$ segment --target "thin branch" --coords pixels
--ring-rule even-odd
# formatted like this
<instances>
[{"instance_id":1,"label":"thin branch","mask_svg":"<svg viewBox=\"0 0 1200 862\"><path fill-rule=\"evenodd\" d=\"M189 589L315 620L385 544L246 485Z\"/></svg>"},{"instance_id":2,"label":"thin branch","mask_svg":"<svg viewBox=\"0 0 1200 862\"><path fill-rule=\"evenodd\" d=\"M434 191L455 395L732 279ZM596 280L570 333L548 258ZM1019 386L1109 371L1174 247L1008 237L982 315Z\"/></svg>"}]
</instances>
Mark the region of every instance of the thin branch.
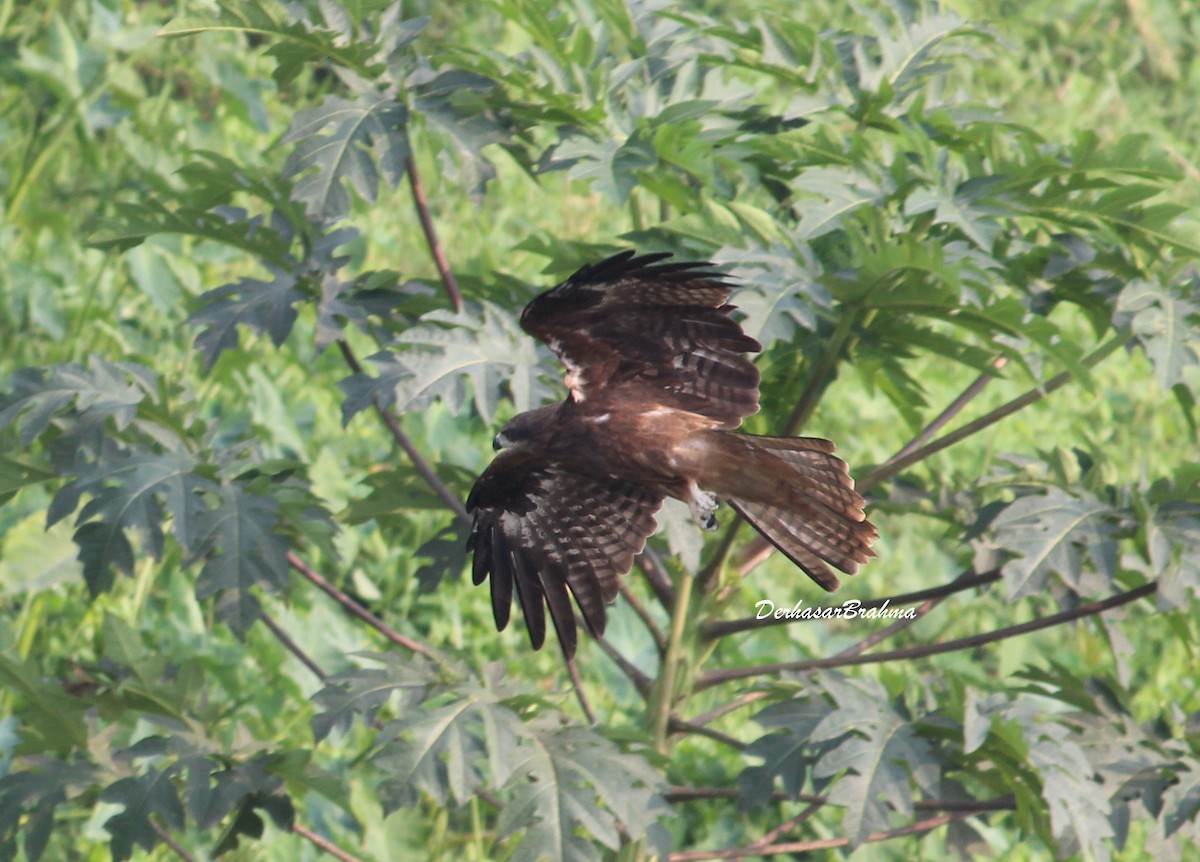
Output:
<instances>
[{"instance_id":1,"label":"thin branch","mask_svg":"<svg viewBox=\"0 0 1200 862\"><path fill-rule=\"evenodd\" d=\"M377 400L373 400L373 405L376 412L388 428L394 440L405 452L420 476L460 520L470 524L471 519L461 501L441 480L429 464L415 447L401 428L395 416ZM351 370L357 374L363 374L363 369L349 344L343 339L338 339L337 344Z\"/></svg>"},{"instance_id":2,"label":"thin branch","mask_svg":"<svg viewBox=\"0 0 1200 862\"><path fill-rule=\"evenodd\" d=\"M642 553L636 558L637 562L647 579L649 585L664 608L669 612L674 605L674 588L665 566L657 552L647 544Z\"/></svg>"},{"instance_id":3,"label":"thin branch","mask_svg":"<svg viewBox=\"0 0 1200 862\"><path fill-rule=\"evenodd\" d=\"M186 862L196 862L196 859L179 844L167 830L162 827L155 816L150 816L148 819L152 829L161 841L175 853L178 857Z\"/></svg>"},{"instance_id":4,"label":"thin branch","mask_svg":"<svg viewBox=\"0 0 1200 862\"><path fill-rule=\"evenodd\" d=\"M323 851L344 862L363 862L360 858L349 853L336 846L331 842L298 823L292 823L292 831L310 842Z\"/></svg>"},{"instance_id":5,"label":"thin branch","mask_svg":"<svg viewBox=\"0 0 1200 862\"><path fill-rule=\"evenodd\" d=\"M666 648L666 638L661 629L638 598L630 589L625 580L618 580L618 590L625 601L640 619L646 627L661 654Z\"/></svg>"},{"instance_id":6,"label":"thin branch","mask_svg":"<svg viewBox=\"0 0 1200 862\"><path fill-rule=\"evenodd\" d=\"M759 839L751 843L747 848L762 848L768 846L785 833L811 819L824 805L814 802L797 815L787 820L768 832Z\"/></svg>"},{"instance_id":7,"label":"thin branch","mask_svg":"<svg viewBox=\"0 0 1200 862\"><path fill-rule=\"evenodd\" d=\"M915 608L911 617L903 617L842 650L836 653L836 657L847 657L859 655L897 633L913 625L945 600L948 596L944 596L927 600Z\"/></svg>"},{"instance_id":8,"label":"thin branch","mask_svg":"<svg viewBox=\"0 0 1200 862\"><path fill-rule=\"evenodd\" d=\"M920 433L906 444L881 466L887 466L892 462L909 454L927 443L947 424L984 390L987 384L996 378L995 373L983 372L934 419L923 428ZM991 365L997 372L1007 364L1007 356L1000 355L991 361Z\"/></svg>"},{"instance_id":9,"label":"thin branch","mask_svg":"<svg viewBox=\"0 0 1200 862\"><path fill-rule=\"evenodd\" d=\"M652 690L653 680L645 674L627 659L602 636L594 640L605 653L630 680L643 699L648 699Z\"/></svg>"},{"instance_id":10,"label":"thin branch","mask_svg":"<svg viewBox=\"0 0 1200 862\"><path fill-rule=\"evenodd\" d=\"M583 684L578 672L574 657L566 658L566 664L573 688L584 715L589 725L596 725L596 720L595 715L585 694Z\"/></svg>"},{"instance_id":11,"label":"thin branch","mask_svg":"<svg viewBox=\"0 0 1200 862\"><path fill-rule=\"evenodd\" d=\"M863 600L859 607L863 610L880 607L884 605L898 606L945 598L955 593L990 584L1000 579L1002 573L998 568L981 574L963 573L948 584L938 587L882 598ZM776 625L783 625L799 621L797 620L767 618L760 620L755 617L748 617L739 619L724 621L719 620L706 623L701 627L701 637L706 640L716 639L735 633Z\"/></svg>"},{"instance_id":12,"label":"thin branch","mask_svg":"<svg viewBox=\"0 0 1200 862\"><path fill-rule=\"evenodd\" d=\"M282 645L287 649L319 679L324 682L328 676L323 670L282 628L273 618L264 611L260 615L260 619Z\"/></svg>"},{"instance_id":13,"label":"thin branch","mask_svg":"<svg viewBox=\"0 0 1200 862\"><path fill-rule=\"evenodd\" d=\"M436 230L414 156L410 153L406 161L406 170L416 209L425 237L446 292L456 312L463 311L463 301L455 278L451 270Z\"/></svg>"},{"instance_id":14,"label":"thin branch","mask_svg":"<svg viewBox=\"0 0 1200 862\"><path fill-rule=\"evenodd\" d=\"M894 457L857 482L858 490L863 491L901 472L908 467L983 430L1026 407L1044 398L1075 378L1072 371L1064 371L1045 383L1035 388L932 442L913 450L901 457ZM1128 342L1128 334L1120 333L1101 345L1081 361L1081 365L1088 368L1093 367Z\"/></svg>"},{"instance_id":15,"label":"thin branch","mask_svg":"<svg viewBox=\"0 0 1200 862\"><path fill-rule=\"evenodd\" d=\"M699 678L695 686L697 692L713 686L738 679L781 672L806 673L814 670L926 657L938 654L973 648L1101 613L1152 594L1157 590L1157 583L1152 582L1101 601L1088 603L1073 609L1028 622L1003 628L992 632L962 638L938 644L930 644L875 654L820 659L710 671Z\"/></svg>"},{"instance_id":16,"label":"thin branch","mask_svg":"<svg viewBox=\"0 0 1200 862\"><path fill-rule=\"evenodd\" d=\"M936 440L912 448L908 445L856 482L857 489L862 492L898 474L909 467L983 430L1047 396L1073 379L1073 372L1064 371L1046 383L1034 388L979 418ZM771 555L775 549L762 536L756 536L740 555L739 570L743 575ZM1088 368L1094 367L1127 342L1128 336L1119 334L1103 344L1082 360L1080 364ZM974 390L986 383L982 376L942 413L951 417L962 408L957 406L961 400L963 406L977 394ZM807 388L784 433L795 434L794 421L811 392ZM943 424L940 416L928 428L935 431Z\"/></svg>"},{"instance_id":17,"label":"thin branch","mask_svg":"<svg viewBox=\"0 0 1200 862\"><path fill-rule=\"evenodd\" d=\"M748 745L736 738L722 732L673 716L669 719L668 726L669 733L691 733L712 739L738 751L744 750Z\"/></svg>"},{"instance_id":18,"label":"thin branch","mask_svg":"<svg viewBox=\"0 0 1200 862\"><path fill-rule=\"evenodd\" d=\"M989 799L942 799L938 798L914 800L914 809L922 811L954 811L974 813L985 813L1016 809L1015 798L1011 793ZM662 797L669 803L675 803L716 799L737 799L741 792L735 787L700 787L673 785ZM803 793L789 794L783 791L773 791L771 801L792 801L820 805L828 804L828 797L824 795Z\"/></svg>"},{"instance_id":19,"label":"thin branch","mask_svg":"<svg viewBox=\"0 0 1200 862\"><path fill-rule=\"evenodd\" d=\"M712 859L737 859L786 853L791 854L810 852L848 846L851 842L848 837L791 842L767 845L751 845L747 847L718 850L674 852L668 855L669 862L695 862ZM973 816L972 812L942 814L899 828L872 833L861 843L875 843L909 835L918 834Z\"/></svg>"},{"instance_id":20,"label":"thin branch","mask_svg":"<svg viewBox=\"0 0 1200 862\"><path fill-rule=\"evenodd\" d=\"M705 726L731 712L771 696L772 692L764 690L756 690L743 693L733 700L702 714L691 720L690 724L697 726Z\"/></svg>"},{"instance_id":21,"label":"thin branch","mask_svg":"<svg viewBox=\"0 0 1200 862\"><path fill-rule=\"evenodd\" d=\"M439 661L437 653L431 648L397 632L353 599L333 585L305 563L293 552L288 551L287 560L290 566L336 601L351 614L371 626L390 641L411 651Z\"/></svg>"},{"instance_id":22,"label":"thin branch","mask_svg":"<svg viewBox=\"0 0 1200 862\"><path fill-rule=\"evenodd\" d=\"M912 619L902 618L856 643L837 653L835 657L846 657L860 654L900 631L912 625L956 591L945 588L939 588L936 595L929 598L916 609ZM722 706L703 714L690 722L680 720L680 725L686 729L694 732L726 714L749 704L770 696L768 691L753 691L745 694ZM963 581L968 580L968 573L964 573L956 580ZM998 571L994 573L996 578L1000 576Z\"/></svg>"}]
</instances>

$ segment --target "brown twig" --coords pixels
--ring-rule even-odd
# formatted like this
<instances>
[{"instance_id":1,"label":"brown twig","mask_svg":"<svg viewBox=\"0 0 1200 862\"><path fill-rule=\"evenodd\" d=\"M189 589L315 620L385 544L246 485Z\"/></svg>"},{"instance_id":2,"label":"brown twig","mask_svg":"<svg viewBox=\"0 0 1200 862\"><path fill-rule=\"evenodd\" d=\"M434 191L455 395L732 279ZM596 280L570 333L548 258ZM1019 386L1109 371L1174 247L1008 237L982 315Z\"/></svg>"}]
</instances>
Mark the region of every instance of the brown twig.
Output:
<instances>
[{"instance_id":1,"label":"brown twig","mask_svg":"<svg viewBox=\"0 0 1200 862\"><path fill-rule=\"evenodd\" d=\"M464 522L470 523L471 519L461 501L441 480L429 464L415 447L401 428L395 416L377 400L373 400L373 405L376 412L389 430L395 442L404 450L413 466L422 478L445 504ZM346 362L354 373L362 375L363 369L349 344L343 339L338 339L337 344Z\"/></svg>"},{"instance_id":2,"label":"brown twig","mask_svg":"<svg viewBox=\"0 0 1200 862\"><path fill-rule=\"evenodd\" d=\"M911 440L881 466L886 466L892 462L909 454L927 443L947 424L981 393L988 383L995 379L995 373L987 372L981 374L936 417L930 422ZM995 371L1001 370L1007 363L1007 357L1001 355L992 360L991 365Z\"/></svg>"},{"instance_id":3,"label":"brown twig","mask_svg":"<svg viewBox=\"0 0 1200 862\"><path fill-rule=\"evenodd\" d=\"M344 862L363 862L360 858L349 853L336 846L331 842L298 823L292 823L292 831L304 838L323 851Z\"/></svg>"},{"instance_id":4,"label":"brown twig","mask_svg":"<svg viewBox=\"0 0 1200 862\"><path fill-rule=\"evenodd\" d=\"M156 817L151 816L148 819L152 829L161 841L175 853L178 857L186 862L196 862L195 858L184 849L173 837L168 831L161 826Z\"/></svg>"},{"instance_id":5,"label":"brown twig","mask_svg":"<svg viewBox=\"0 0 1200 862\"><path fill-rule=\"evenodd\" d=\"M410 153L406 161L406 170L419 219L429 248L446 292L456 312L463 310L463 301L455 278L451 270L436 230L414 156Z\"/></svg>"},{"instance_id":6,"label":"brown twig","mask_svg":"<svg viewBox=\"0 0 1200 862\"><path fill-rule=\"evenodd\" d=\"M586 696L574 657L566 658L566 664L573 688L586 720L589 725L596 725L596 720L595 715Z\"/></svg>"},{"instance_id":7,"label":"brown twig","mask_svg":"<svg viewBox=\"0 0 1200 862\"><path fill-rule=\"evenodd\" d=\"M694 691L698 691L738 679L781 672L804 673L823 669L926 657L938 654L973 648L1101 613L1152 594L1157 590L1157 584L1152 582L1101 601L1093 602L1039 619L986 633L962 638L938 644L929 644L876 654L841 657L837 656L822 659L717 670L703 674L696 683Z\"/></svg>"},{"instance_id":8,"label":"brown twig","mask_svg":"<svg viewBox=\"0 0 1200 862\"><path fill-rule=\"evenodd\" d=\"M971 813L986 813L996 811L1015 810L1015 798L1011 793L985 800L967 799L922 799L913 801L914 809L922 811L957 811ZM718 799L737 799L741 792L735 787L699 787L675 785L662 795L665 801L672 803ZM820 805L828 804L828 796L808 793L789 794L783 791L773 791L771 801L792 801Z\"/></svg>"},{"instance_id":9,"label":"brown twig","mask_svg":"<svg viewBox=\"0 0 1200 862\"><path fill-rule=\"evenodd\" d=\"M672 715L668 721L668 733L691 733L712 739L738 751L744 750L748 744L729 735L702 725L684 720Z\"/></svg>"},{"instance_id":10,"label":"brown twig","mask_svg":"<svg viewBox=\"0 0 1200 862\"><path fill-rule=\"evenodd\" d=\"M814 802L797 815L787 820L768 832L759 839L751 843L747 848L760 848L768 846L785 833L808 820L818 812L824 805Z\"/></svg>"},{"instance_id":11,"label":"brown twig","mask_svg":"<svg viewBox=\"0 0 1200 862\"><path fill-rule=\"evenodd\" d=\"M653 681L645 674L622 655L603 636L594 640L602 650L630 680L643 699L648 698L652 688Z\"/></svg>"},{"instance_id":12,"label":"brown twig","mask_svg":"<svg viewBox=\"0 0 1200 862\"><path fill-rule=\"evenodd\" d=\"M674 606L675 595L671 579L660 557L648 544L636 559L638 565L646 577L648 583L662 605L669 610Z\"/></svg>"},{"instance_id":13,"label":"brown twig","mask_svg":"<svg viewBox=\"0 0 1200 862\"><path fill-rule=\"evenodd\" d=\"M262 622L281 644L287 649L319 679L324 682L328 676L319 665L303 650L299 646L264 610L260 615Z\"/></svg>"},{"instance_id":14,"label":"brown twig","mask_svg":"<svg viewBox=\"0 0 1200 862\"><path fill-rule=\"evenodd\" d=\"M660 653L664 652L666 645L666 639L665 635L644 606L628 586L626 581L622 580L618 582L618 589L621 595L632 610L642 621L655 643Z\"/></svg>"},{"instance_id":15,"label":"brown twig","mask_svg":"<svg viewBox=\"0 0 1200 862\"><path fill-rule=\"evenodd\" d=\"M349 596L337 588L306 564L293 552L288 551L287 558L289 565L316 586L336 601L351 614L369 625L390 641L411 651L435 660L439 657L431 648L397 632Z\"/></svg>"},{"instance_id":16,"label":"brown twig","mask_svg":"<svg viewBox=\"0 0 1200 862\"><path fill-rule=\"evenodd\" d=\"M860 607L863 610L880 607L886 604L893 606L904 605L944 598L956 593L977 587L989 585L1000 579L1002 573L998 568L981 574L973 574L969 571L962 574L949 583L939 587L881 598L862 600ZM701 626L701 637L707 640L715 639L740 632L769 626L789 624L798 620L768 618L760 620L754 617L747 617L734 620L722 621L711 621Z\"/></svg>"},{"instance_id":17,"label":"brown twig","mask_svg":"<svg viewBox=\"0 0 1200 862\"><path fill-rule=\"evenodd\" d=\"M901 457L894 457L857 482L858 490L863 491L899 473L908 467L983 430L1026 407L1044 398L1075 378L1072 371L1064 371L1048 381L982 416L939 438L915 449ZM1097 348L1080 362L1083 367L1092 368L1113 352L1128 342L1128 334L1120 333Z\"/></svg>"},{"instance_id":18,"label":"brown twig","mask_svg":"<svg viewBox=\"0 0 1200 862\"><path fill-rule=\"evenodd\" d=\"M764 690L756 690L747 692L722 705L702 714L691 720L691 724L698 726L705 726L731 712L771 696L772 692Z\"/></svg>"},{"instance_id":19,"label":"brown twig","mask_svg":"<svg viewBox=\"0 0 1200 862\"><path fill-rule=\"evenodd\" d=\"M762 845L755 844L746 847L721 850L710 850L675 852L668 854L669 862L696 862L712 859L737 859L787 853L792 854L810 852L848 846L851 842L849 838L843 837ZM974 815L971 811L937 815L904 827L872 833L859 843L876 843L907 835L918 834Z\"/></svg>"}]
</instances>

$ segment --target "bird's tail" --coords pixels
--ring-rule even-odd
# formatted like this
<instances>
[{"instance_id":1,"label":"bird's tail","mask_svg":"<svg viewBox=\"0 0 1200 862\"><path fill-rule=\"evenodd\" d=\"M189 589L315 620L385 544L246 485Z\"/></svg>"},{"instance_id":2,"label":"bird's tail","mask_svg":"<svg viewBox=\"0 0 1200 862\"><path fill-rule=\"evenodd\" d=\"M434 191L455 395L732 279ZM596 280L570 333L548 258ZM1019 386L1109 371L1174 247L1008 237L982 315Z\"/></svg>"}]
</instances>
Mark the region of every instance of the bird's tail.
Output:
<instances>
[{"instance_id":1,"label":"bird's tail","mask_svg":"<svg viewBox=\"0 0 1200 862\"><path fill-rule=\"evenodd\" d=\"M826 590L835 590L839 582L831 567L852 575L875 554L870 546L879 533L865 517L863 498L856 492L846 464L832 454L835 447L830 441L818 438L767 437L715 430L708 435L704 445L711 457L704 458L705 470L698 483L700 487L723 499L748 520L759 533Z\"/></svg>"}]
</instances>

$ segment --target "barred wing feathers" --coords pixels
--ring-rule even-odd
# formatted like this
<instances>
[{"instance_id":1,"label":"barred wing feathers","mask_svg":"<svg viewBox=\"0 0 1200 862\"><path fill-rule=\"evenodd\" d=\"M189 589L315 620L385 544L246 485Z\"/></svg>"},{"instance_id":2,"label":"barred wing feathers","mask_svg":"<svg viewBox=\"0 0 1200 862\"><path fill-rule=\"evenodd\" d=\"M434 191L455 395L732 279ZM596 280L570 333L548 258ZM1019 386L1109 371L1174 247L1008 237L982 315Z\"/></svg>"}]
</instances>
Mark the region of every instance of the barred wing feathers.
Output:
<instances>
[{"instance_id":1,"label":"barred wing feathers","mask_svg":"<svg viewBox=\"0 0 1200 862\"><path fill-rule=\"evenodd\" d=\"M742 354L760 351L762 346L729 317L734 307L726 304L732 289L708 263L658 263L670 254L635 255L630 250L579 270L565 282L531 300L520 318L524 330L550 346L568 370L566 381L574 401L583 402L614 386L633 387L653 394L664 405L716 419L722 428L736 428L743 417L758 411L759 370Z\"/></svg>"},{"instance_id":2,"label":"barred wing feathers","mask_svg":"<svg viewBox=\"0 0 1200 862\"><path fill-rule=\"evenodd\" d=\"M606 607L618 594L618 578L628 572L656 525L655 516L663 498L636 484L615 478L601 479L573 474L528 452L504 450L477 481L466 503L475 516L467 550L473 551L473 580L477 586L490 577L493 612L497 628L504 629L509 619L514 588L535 650L541 648L546 636L546 607L557 632L565 656L573 657L577 641L576 623L568 592L573 595L589 631L600 637L606 627Z\"/></svg>"}]
</instances>

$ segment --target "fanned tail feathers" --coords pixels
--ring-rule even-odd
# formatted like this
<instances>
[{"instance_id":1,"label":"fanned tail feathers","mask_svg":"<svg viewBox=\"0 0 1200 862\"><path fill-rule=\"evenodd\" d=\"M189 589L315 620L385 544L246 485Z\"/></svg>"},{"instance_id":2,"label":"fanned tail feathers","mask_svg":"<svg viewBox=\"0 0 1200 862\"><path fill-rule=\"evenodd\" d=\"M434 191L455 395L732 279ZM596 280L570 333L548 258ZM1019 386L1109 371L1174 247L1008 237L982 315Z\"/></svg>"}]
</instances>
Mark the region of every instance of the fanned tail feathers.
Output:
<instances>
[{"instance_id":1,"label":"fanned tail feathers","mask_svg":"<svg viewBox=\"0 0 1200 862\"><path fill-rule=\"evenodd\" d=\"M833 569L852 575L875 554L870 546L879 533L865 518L863 498L857 493L845 463L833 455L833 443L819 438L765 437L717 432L724 463L706 488L729 502L766 539L826 590L835 590L840 582Z\"/></svg>"}]
</instances>

